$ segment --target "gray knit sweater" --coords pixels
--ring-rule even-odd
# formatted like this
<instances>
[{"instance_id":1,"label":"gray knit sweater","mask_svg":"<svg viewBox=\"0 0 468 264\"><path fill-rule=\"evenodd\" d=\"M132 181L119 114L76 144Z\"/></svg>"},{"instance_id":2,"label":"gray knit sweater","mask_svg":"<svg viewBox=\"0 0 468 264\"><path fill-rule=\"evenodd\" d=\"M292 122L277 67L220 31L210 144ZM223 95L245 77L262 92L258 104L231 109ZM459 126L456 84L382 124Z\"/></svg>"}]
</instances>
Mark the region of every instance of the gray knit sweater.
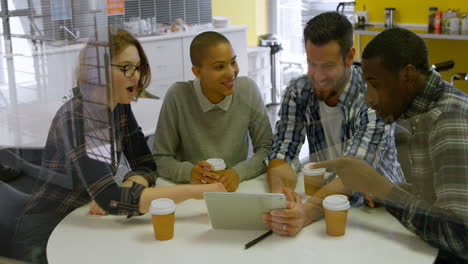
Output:
<instances>
[{"instance_id":1,"label":"gray knit sweater","mask_svg":"<svg viewBox=\"0 0 468 264\"><path fill-rule=\"evenodd\" d=\"M178 182L190 182L190 175L192 167L199 161L211 158L221 158L225 160L227 166L236 170L241 180L253 178L265 172L265 167L262 161L271 150L272 142L272 131L266 109L255 82L247 77L238 77L235 82L233 95L228 97L208 111L203 111L206 107L206 102L200 99L200 92L197 97L195 86L200 84L198 80L186 82L177 82L170 87L165 97L156 130L153 152L153 156L157 164L159 176ZM248 158L249 135L253 146L253 155Z\"/></svg>"}]
</instances>

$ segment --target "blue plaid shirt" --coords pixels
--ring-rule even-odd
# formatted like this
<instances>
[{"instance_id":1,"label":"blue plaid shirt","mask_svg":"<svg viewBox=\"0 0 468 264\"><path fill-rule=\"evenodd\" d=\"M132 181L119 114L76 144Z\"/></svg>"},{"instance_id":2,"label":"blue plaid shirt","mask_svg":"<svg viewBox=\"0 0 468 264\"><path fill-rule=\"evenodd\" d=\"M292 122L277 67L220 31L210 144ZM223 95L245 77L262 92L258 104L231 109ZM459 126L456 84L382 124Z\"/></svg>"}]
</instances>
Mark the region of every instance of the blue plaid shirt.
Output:
<instances>
[{"instance_id":1,"label":"blue plaid shirt","mask_svg":"<svg viewBox=\"0 0 468 264\"><path fill-rule=\"evenodd\" d=\"M377 118L374 110L364 101L366 86L361 77L361 68L353 66L349 82L339 97L338 105L343 113L343 117L341 139L343 156L351 156L360 158L365 160L393 182L404 182L404 178L398 161L394 138L395 124L385 125L382 119ZM309 145L309 161L321 161L330 159L327 155L327 144L321 120L318 101L313 92L312 84L306 75L292 81L285 92L279 114L280 119L276 124L276 132L272 151L266 159L270 160L275 158L282 159L291 164L298 154L307 134Z\"/></svg>"},{"instance_id":2,"label":"blue plaid shirt","mask_svg":"<svg viewBox=\"0 0 468 264\"><path fill-rule=\"evenodd\" d=\"M445 82L437 72L432 72L427 78L423 89L413 100L406 111L398 122L407 132L405 144L408 149L408 154L405 158L409 160L411 169L406 178L413 188L408 190L396 187L392 189L385 202L386 209L394 216L408 229L430 244L440 249L451 260L447 263L468 263L468 115L468 95ZM455 258L461 258L458 262Z\"/></svg>"}]
</instances>

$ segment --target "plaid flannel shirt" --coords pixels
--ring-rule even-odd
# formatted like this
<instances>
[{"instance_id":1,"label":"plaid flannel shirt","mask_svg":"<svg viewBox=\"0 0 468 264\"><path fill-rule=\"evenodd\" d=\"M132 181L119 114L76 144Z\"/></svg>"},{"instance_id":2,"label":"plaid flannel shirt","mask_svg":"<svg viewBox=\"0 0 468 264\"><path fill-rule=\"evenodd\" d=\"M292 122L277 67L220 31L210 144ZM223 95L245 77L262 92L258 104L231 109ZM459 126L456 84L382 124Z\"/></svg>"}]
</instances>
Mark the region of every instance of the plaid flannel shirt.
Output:
<instances>
[{"instance_id":1,"label":"plaid flannel shirt","mask_svg":"<svg viewBox=\"0 0 468 264\"><path fill-rule=\"evenodd\" d=\"M385 202L386 209L394 216L407 228L435 247L468 261L468 96L441 79L438 73L432 72L427 79L422 92L417 95L398 123L409 133L406 142L409 152L409 157L411 175L407 175L407 180L412 186L412 191L407 191L398 187L393 188Z\"/></svg>"},{"instance_id":2,"label":"plaid flannel shirt","mask_svg":"<svg viewBox=\"0 0 468 264\"><path fill-rule=\"evenodd\" d=\"M338 106L342 110L344 118L341 127L342 156L353 156L365 160L380 172L393 182L405 182L397 156L394 139L394 131L395 125L386 125L383 120L377 117L374 110L364 101L366 86L361 77L361 71L359 67L353 66L349 82L339 97ZM313 161L321 161L330 159L326 154L327 144L321 120L318 101L313 92L312 82L304 75L292 81L285 93L279 113L280 118L276 125L273 148L266 160L270 160L275 158L282 159L291 164L298 154L307 134L310 152L309 159Z\"/></svg>"},{"instance_id":3,"label":"plaid flannel shirt","mask_svg":"<svg viewBox=\"0 0 468 264\"><path fill-rule=\"evenodd\" d=\"M130 166L131 171L125 175L125 179L133 175L141 175L148 181L150 186L154 186L156 181L155 174L156 166L143 134L131 110L130 104L122 105L118 104L112 112L109 107L84 100L80 97L76 97L64 104L57 113L52 122L42 160L41 178L45 180L45 184L33 197L32 201L29 205L29 210L37 212L48 210L53 206L60 213L67 213L93 199L106 211L111 214L139 215L139 202L144 186L134 183L132 187L125 188L118 185L114 179L122 153L124 153Z\"/></svg>"}]
</instances>

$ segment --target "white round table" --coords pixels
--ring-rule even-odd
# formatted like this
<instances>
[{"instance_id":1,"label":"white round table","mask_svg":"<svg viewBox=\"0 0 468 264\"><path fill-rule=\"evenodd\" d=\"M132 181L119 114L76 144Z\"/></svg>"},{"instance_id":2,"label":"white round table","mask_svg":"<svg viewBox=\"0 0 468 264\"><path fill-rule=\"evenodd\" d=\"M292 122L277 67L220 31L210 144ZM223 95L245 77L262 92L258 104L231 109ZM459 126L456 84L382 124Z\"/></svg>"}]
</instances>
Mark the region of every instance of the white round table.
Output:
<instances>
[{"instance_id":1,"label":"white round table","mask_svg":"<svg viewBox=\"0 0 468 264\"><path fill-rule=\"evenodd\" d=\"M174 239L167 241L154 240L150 214L128 219L124 216L87 216L88 206L83 206L66 217L53 232L48 242L47 253L50 264L75 263L137 263L141 264L146 263L263 263L292 263L296 264L305 263L380 263L432 263L438 251L408 231L395 219L382 208L353 208L349 210L346 234L342 237L330 237L325 232L325 223L323 219L304 228L294 237L282 237L275 234L244 251L245 244L266 231L224 230L212 229L203 200L190 200L177 205ZM238 192L266 192L265 175L241 183ZM167 181L158 179L158 186L172 185ZM303 192L302 181L299 181L296 191Z\"/></svg>"}]
</instances>

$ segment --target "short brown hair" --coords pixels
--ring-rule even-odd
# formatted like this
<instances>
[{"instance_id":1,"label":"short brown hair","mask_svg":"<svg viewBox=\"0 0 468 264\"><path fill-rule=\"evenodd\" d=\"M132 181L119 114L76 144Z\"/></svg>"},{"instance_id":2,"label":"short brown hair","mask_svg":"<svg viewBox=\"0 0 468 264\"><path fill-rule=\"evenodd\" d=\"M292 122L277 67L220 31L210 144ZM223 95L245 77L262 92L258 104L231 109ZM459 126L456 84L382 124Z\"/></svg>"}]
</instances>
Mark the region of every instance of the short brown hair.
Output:
<instances>
[{"instance_id":1,"label":"short brown hair","mask_svg":"<svg viewBox=\"0 0 468 264\"><path fill-rule=\"evenodd\" d=\"M115 56L119 55L124 49L130 45L134 45L137 49L140 57L140 65L146 65L146 67L142 68L138 85L136 92L136 97L138 97L145 88L147 88L151 80L151 73L148 60L146 55L139 41L131 34L127 31L121 28L109 27L109 43L111 60Z\"/></svg>"},{"instance_id":2,"label":"short brown hair","mask_svg":"<svg viewBox=\"0 0 468 264\"><path fill-rule=\"evenodd\" d=\"M139 82L136 91L136 98L138 98L141 92L149 86L151 79L151 71L147 57L139 41L130 33L123 29L110 26L109 29L109 38L108 45L110 53L110 59L118 55L127 47L131 45L135 46L138 51L140 59L140 65L147 65L141 69ZM94 60L99 55L97 49L101 49L103 45L90 42L86 46L80 53L80 64L77 69L77 77L81 92L86 92L82 89L92 89L97 87L92 85L92 81L97 79L97 72L100 70L92 65L98 65ZM82 85L86 83L91 83L91 85Z\"/></svg>"},{"instance_id":3,"label":"short brown hair","mask_svg":"<svg viewBox=\"0 0 468 264\"><path fill-rule=\"evenodd\" d=\"M347 55L353 44L353 30L352 25L347 18L347 17L337 12L326 12L318 15L308 21L304 30L304 42L310 41L314 45L319 46L324 45L332 41L336 41L339 45L341 54L345 60Z\"/></svg>"}]
</instances>

